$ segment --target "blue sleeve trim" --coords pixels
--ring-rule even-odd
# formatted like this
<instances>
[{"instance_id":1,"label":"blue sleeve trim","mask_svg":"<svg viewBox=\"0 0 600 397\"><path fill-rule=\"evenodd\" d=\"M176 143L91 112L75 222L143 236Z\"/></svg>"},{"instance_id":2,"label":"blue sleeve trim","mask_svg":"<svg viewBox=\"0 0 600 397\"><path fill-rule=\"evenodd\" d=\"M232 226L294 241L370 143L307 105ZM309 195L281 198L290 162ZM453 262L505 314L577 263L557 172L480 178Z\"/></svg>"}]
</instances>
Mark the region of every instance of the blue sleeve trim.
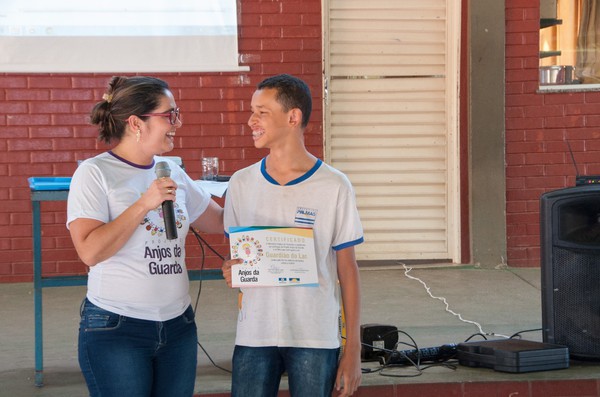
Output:
<instances>
[{"instance_id":1,"label":"blue sleeve trim","mask_svg":"<svg viewBox=\"0 0 600 397\"><path fill-rule=\"evenodd\" d=\"M340 251L339 250L360 244L364 242L364 238L361 236L360 238L352 241L348 242L335 246L331 247L336 251Z\"/></svg>"}]
</instances>

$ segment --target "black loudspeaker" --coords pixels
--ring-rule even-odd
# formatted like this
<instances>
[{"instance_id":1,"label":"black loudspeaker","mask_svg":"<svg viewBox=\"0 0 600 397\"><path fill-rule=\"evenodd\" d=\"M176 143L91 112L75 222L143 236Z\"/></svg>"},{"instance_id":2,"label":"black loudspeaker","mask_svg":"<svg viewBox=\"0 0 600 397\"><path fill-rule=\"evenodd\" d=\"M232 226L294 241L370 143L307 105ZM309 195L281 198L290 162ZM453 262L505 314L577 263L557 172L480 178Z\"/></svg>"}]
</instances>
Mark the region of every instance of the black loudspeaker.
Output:
<instances>
[{"instance_id":1,"label":"black loudspeaker","mask_svg":"<svg viewBox=\"0 0 600 397\"><path fill-rule=\"evenodd\" d=\"M540 201L540 228L543 341L548 343L566 346L572 358L596 360L600 359L600 186L592 185L562 189L542 194Z\"/></svg>"},{"instance_id":2,"label":"black loudspeaker","mask_svg":"<svg viewBox=\"0 0 600 397\"><path fill-rule=\"evenodd\" d=\"M383 357L386 353L395 349L398 341L398 331L396 326L376 324L363 324L360 328L362 348L361 349L361 360L366 361L376 360L380 357Z\"/></svg>"}]
</instances>

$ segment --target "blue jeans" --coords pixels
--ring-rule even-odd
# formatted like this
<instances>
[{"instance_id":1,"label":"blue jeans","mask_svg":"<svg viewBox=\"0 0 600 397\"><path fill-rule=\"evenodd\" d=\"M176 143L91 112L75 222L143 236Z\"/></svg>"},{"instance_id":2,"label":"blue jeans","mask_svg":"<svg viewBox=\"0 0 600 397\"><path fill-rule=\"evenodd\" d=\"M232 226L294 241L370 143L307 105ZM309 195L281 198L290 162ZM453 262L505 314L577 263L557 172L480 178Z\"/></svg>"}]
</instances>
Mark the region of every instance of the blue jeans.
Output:
<instances>
[{"instance_id":1,"label":"blue jeans","mask_svg":"<svg viewBox=\"0 0 600 397\"><path fill-rule=\"evenodd\" d=\"M281 377L286 370L288 375L289 392L292 397L330 397L334 387L338 363L339 349L327 349L280 347L251 347L235 345L233 357L232 397L277 397Z\"/></svg>"},{"instance_id":2,"label":"blue jeans","mask_svg":"<svg viewBox=\"0 0 600 397\"><path fill-rule=\"evenodd\" d=\"M88 387L91 397L150 397L176 397L189 397L193 395L196 375L197 353L197 332L193 310L191 306L180 316L164 322L143 320L123 316L101 309L85 299L82 304L79 334L79 363Z\"/></svg>"}]
</instances>

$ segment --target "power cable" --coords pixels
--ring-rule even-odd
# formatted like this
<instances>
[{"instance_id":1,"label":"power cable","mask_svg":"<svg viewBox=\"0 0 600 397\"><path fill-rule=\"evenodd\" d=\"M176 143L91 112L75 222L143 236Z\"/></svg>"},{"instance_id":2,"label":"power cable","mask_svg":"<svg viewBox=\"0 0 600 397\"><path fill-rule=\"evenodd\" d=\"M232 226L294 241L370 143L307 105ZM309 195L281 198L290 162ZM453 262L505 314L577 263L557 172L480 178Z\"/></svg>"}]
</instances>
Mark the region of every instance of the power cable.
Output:
<instances>
[{"instance_id":1,"label":"power cable","mask_svg":"<svg viewBox=\"0 0 600 397\"><path fill-rule=\"evenodd\" d=\"M422 280L409 274L412 269L408 267L403 263L401 263L405 271L405 276L410 279L417 281L422 284L429 296L434 299L442 301L444 303L446 312L447 312L459 318L463 322L475 325L479 329L479 333L484 335L491 336L497 336L505 338L509 338L507 335L496 334L492 332L485 332L482 327L478 322L464 319L460 313L457 313L450 309L450 306L446 299L447 298L435 296L431 293L431 288Z\"/></svg>"}]
</instances>

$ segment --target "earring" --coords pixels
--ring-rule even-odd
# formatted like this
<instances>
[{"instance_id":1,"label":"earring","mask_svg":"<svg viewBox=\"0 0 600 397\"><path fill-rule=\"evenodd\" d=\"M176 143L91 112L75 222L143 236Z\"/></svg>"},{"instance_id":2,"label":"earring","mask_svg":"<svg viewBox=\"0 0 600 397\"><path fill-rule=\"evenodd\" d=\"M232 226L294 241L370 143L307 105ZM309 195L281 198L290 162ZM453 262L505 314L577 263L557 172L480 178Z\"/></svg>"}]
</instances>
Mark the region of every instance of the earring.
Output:
<instances>
[{"instance_id":1,"label":"earring","mask_svg":"<svg viewBox=\"0 0 600 397\"><path fill-rule=\"evenodd\" d=\"M141 135L141 131L139 128L136 132L136 142L139 142L140 140Z\"/></svg>"}]
</instances>

